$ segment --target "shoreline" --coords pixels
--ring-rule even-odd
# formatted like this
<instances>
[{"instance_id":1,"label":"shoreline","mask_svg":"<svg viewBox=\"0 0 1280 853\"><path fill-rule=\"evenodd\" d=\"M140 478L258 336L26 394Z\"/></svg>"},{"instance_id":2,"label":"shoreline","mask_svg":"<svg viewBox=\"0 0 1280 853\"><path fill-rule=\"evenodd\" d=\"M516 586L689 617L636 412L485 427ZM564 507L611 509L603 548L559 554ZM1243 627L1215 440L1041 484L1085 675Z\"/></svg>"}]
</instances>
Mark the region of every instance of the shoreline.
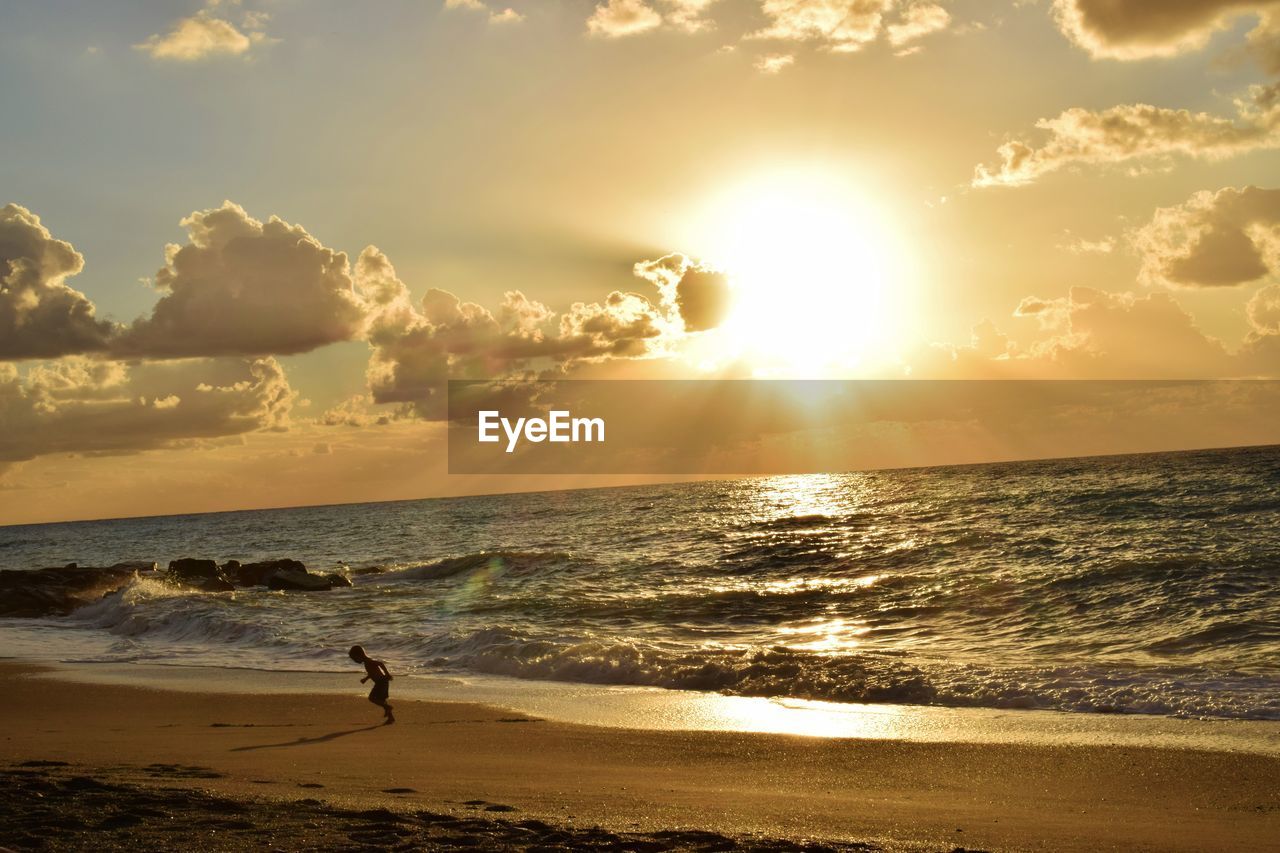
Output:
<instances>
[{"instance_id":1,"label":"shoreline","mask_svg":"<svg viewBox=\"0 0 1280 853\"><path fill-rule=\"evenodd\" d=\"M229 693L67 680L33 664L0 662L0 722L7 732L0 744L0 762L11 768L28 761L63 761L105 783L190 788L242 802L318 800L328 807L474 815L477 802L509 808L503 819L537 820L554 827L599 826L610 832L711 832L734 838L812 839L877 845L886 849L1097 849L1101 847L1160 850L1264 849L1280 838L1280 756L1248 752L1131 745L1010 742L996 743L829 737L738 731L649 730L581 725L507 711L476 702L424 701L393 695L400 723L385 728L354 685L345 692ZM147 767L198 768L195 778L148 774Z\"/></svg>"},{"instance_id":2,"label":"shoreline","mask_svg":"<svg viewBox=\"0 0 1280 853\"><path fill-rule=\"evenodd\" d=\"M1109 714L1047 710L890 704L860 704L742 696L652 687L541 681L495 675L399 675L392 688L396 699L475 704L570 724L612 729L756 733L834 739L897 740L930 743L1030 743L1049 746L1087 746L1106 745L1233 752L1280 756L1280 722L1267 720L1201 719L1142 714ZM341 697L360 696L351 673L295 670L285 671L196 665L42 661L0 658L0 664L36 665L45 669L38 677L89 684L189 692L255 695L270 694L321 694Z\"/></svg>"}]
</instances>

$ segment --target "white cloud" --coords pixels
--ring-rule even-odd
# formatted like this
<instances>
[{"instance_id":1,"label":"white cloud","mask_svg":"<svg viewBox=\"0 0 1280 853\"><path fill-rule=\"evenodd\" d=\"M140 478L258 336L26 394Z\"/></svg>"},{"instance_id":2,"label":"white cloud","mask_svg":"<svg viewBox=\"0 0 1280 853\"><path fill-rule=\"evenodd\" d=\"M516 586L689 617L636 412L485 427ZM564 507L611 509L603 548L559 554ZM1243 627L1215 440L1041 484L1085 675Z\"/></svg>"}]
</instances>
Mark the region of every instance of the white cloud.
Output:
<instances>
[{"instance_id":1,"label":"white cloud","mask_svg":"<svg viewBox=\"0 0 1280 853\"><path fill-rule=\"evenodd\" d=\"M762 0L761 9L768 20L767 26L752 34L751 38L759 39L819 42L834 52L853 52L875 40L881 32L885 15L894 6L895 0Z\"/></svg>"},{"instance_id":2,"label":"white cloud","mask_svg":"<svg viewBox=\"0 0 1280 853\"><path fill-rule=\"evenodd\" d=\"M754 61L753 66L759 72L770 75L777 74L794 64L795 58L793 54L771 53L760 56Z\"/></svg>"},{"instance_id":3,"label":"white cloud","mask_svg":"<svg viewBox=\"0 0 1280 853\"><path fill-rule=\"evenodd\" d=\"M166 34L153 34L143 42L133 46L154 59L184 62L190 62L219 57L246 56L253 48L271 42L263 30L269 16L259 12L245 13L239 26L218 13L220 3L214 0L194 15L177 20Z\"/></svg>"},{"instance_id":4,"label":"white cloud","mask_svg":"<svg viewBox=\"0 0 1280 853\"><path fill-rule=\"evenodd\" d=\"M587 30L592 35L608 38L618 38L636 35L655 30L663 24L662 15L644 0L608 0L597 6L587 22Z\"/></svg>"},{"instance_id":5,"label":"white cloud","mask_svg":"<svg viewBox=\"0 0 1280 853\"><path fill-rule=\"evenodd\" d=\"M1280 147L1280 85L1251 87L1248 98L1236 100L1237 116L1229 118L1181 109L1168 109L1145 104L1121 105L1100 112L1072 107L1055 118L1038 120L1035 127L1048 132L1048 139L1037 147L1021 140L1008 141L998 149L1000 160L995 166L978 165L972 182L975 187L1027 185L1045 175L1070 166L1128 163L1138 168L1168 161L1175 156L1219 160L1253 151Z\"/></svg>"},{"instance_id":6,"label":"white cloud","mask_svg":"<svg viewBox=\"0 0 1280 853\"><path fill-rule=\"evenodd\" d=\"M890 24L887 28L887 36L891 45L900 48L910 49L910 45L923 37L946 29L951 24L951 16L943 6L930 2L919 2L910 4L902 13L900 21Z\"/></svg>"},{"instance_id":7,"label":"white cloud","mask_svg":"<svg viewBox=\"0 0 1280 853\"><path fill-rule=\"evenodd\" d=\"M460 9L484 13L491 24L513 24L521 22L525 19L524 15L509 7L497 8L492 8L481 0L444 0L444 9L449 10Z\"/></svg>"}]
</instances>

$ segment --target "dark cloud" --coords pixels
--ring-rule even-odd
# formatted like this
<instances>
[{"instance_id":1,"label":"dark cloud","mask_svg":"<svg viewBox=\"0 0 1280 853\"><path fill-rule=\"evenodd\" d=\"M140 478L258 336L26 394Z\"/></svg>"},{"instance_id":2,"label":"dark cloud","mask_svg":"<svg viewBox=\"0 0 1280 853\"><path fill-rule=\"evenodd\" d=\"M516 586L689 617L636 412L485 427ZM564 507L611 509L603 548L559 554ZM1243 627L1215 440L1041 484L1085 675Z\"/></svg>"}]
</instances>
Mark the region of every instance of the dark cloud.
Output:
<instances>
[{"instance_id":1,"label":"dark cloud","mask_svg":"<svg viewBox=\"0 0 1280 853\"><path fill-rule=\"evenodd\" d=\"M1259 21L1248 37L1250 48L1259 53L1265 65L1275 61L1274 39L1280 14L1280 5L1273 0L1111 0L1054 0L1055 17L1065 35L1096 58L1131 60L1171 56L1203 48L1213 34L1229 27L1240 17L1250 17Z\"/></svg>"},{"instance_id":2,"label":"dark cloud","mask_svg":"<svg viewBox=\"0 0 1280 853\"><path fill-rule=\"evenodd\" d=\"M167 447L183 441L220 438L266 429L284 429L295 396L276 360L267 358L250 361L227 359L127 366L120 363L73 357L33 366L23 374L14 365L0 365L0 461L20 461L54 453L115 454Z\"/></svg>"},{"instance_id":3,"label":"dark cloud","mask_svg":"<svg viewBox=\"0 0 1280 853\"><path fill-rule=\"evenodd\" d=\"M694 332L705 331L719 326L727 316L731 301L731 291L727 277L723 272L696 262L679 253L674 253L655 260L638 262L633 269L637 276L651 282L658 288L662 304L681 320L685 331Z\"/></svg>"},{"instance_id":4,"label":"dark cloud","mask_svg":"<svg viewBox=\"0 0 1280 853\"><path fill-rule=\"evenodd\" d=\"M367 372L370 395L375 404L399 403L411 406L417 415L434 419L445 417L443 394L449 379L518 378L539 370L561 372L580 362L604 359L632 359L654 355L671 326L663 314L641 295L615 291L599 303L575 303L557 319L552 310L517 291L507 291L496 313L442 289L430 289L416 307L385 255L370 246L356 262L356 285L370 307L367 329L372 351ZM350 423L343 412L334 418Z\"/></svg>"},{"instance_id":5,"label":"dark cloud","mask_svg":"<svg viewBox=\"0 0 1280 853\"><path fill-rule=\"evenodd\" d=\"M163 293L150 315L134 322L116 341L112 349L120 356L158 358L232 356L299 353L361 336L366 311L354 291L346 254L324 247L302 228L272 216L266 223L253 219L239 206L227 201L219 208L193 213L181 222L189 231L189 243L167 247L167 264L156 274L155 285Z\"/></svg>"},{"instance_id":6,"label":"dark cloud","mask_svg":"<svg viewBox=\"0 0 1280 853\"><path fill-rule=\"evenodd\" d=\"M1157 210L1150 223L1135 231L1133 242L1143 259L1142 276L1146 283L1188 287L1219 287L1240 285L1280 271L1280 189L1242 188L1225 188L1215 192L1199 192L1182 205Z\"/></svg>"},{"instance_id":7,"label":"dark cloud","mask_svg":"<svg viewBox=\"0 0 1280 853\"><path fill-rule=\"evenodd\" d=\"M68 354L101 351L114 331L111 323L96 318L93 303L81 293L66 285L65 280L81 271L84 260L71 244L54 238L33 212L15 204L9 204L0 210L0 360L50 358Z\"/></svg>"}]
</instances>

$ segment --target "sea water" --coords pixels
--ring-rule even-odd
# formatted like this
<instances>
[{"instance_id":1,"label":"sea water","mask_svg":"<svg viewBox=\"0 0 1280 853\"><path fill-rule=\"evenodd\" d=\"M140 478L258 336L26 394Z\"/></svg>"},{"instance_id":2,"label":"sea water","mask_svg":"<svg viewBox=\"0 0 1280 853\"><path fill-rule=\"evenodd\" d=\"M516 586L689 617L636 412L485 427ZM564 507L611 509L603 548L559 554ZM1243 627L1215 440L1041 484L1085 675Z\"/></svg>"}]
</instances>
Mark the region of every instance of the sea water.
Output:
<instances>
[{"instance_id":1,"label":"sea water","mask_svg":"<svg viewBox=\"0 0 1280 853\"><path fill-rule=\"evenodd\" d=\"M297 558L314 570L350 569L354 587L319 593L273 592L258 587L213 595L180 590L148 577L65 618L0 620L0 641L10 654L64 660L349 672L346 648L360 642L402 674L495 676L601 685L637 685L800 700L1280 720L1280 448L1243 449L743 480L0 528L0 568L23 569L62 564L105 565L126 560Z\"/></svg>"}]
</instances>

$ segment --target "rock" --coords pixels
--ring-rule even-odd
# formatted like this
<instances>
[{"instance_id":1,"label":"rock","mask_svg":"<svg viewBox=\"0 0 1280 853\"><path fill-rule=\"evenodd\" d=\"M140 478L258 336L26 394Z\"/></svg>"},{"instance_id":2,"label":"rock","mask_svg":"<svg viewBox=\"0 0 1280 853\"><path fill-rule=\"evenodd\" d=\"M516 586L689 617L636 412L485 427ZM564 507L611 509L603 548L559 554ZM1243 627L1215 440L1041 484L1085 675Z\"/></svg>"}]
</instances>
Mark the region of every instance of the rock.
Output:
<instances>
[{"instance_id":1,"label":"rock","mask_svg":"<svg viewBox=\"0 0 1280 853\"><path fill-rule=\"evenodd\" d=\"M114 567L108 568L67 566L27 571L9 570L0 571L0 616L17 617L36 617L67 614L79 607L94 601L125 586L135 575L132 569Z\"/></svg>"},{"instance_id":2,"label":"rock","mask_svg":"<svg viewBox=\"0 0 1280 853\"><path fill-rule=\"evenodd\" d=\"M124 561L113 565L109 569L116 570L142 572L150 572L157 571L159 567L157 562L152 561Z\"/></svg>"},{"instance_id":3,"label":"rock","mask_svg":"<svg viewBox=\"0 0 1280 853\"><path fill-rule=\"evenodd\" d=\"M169 562L168 571L170 575L187 580L218 578L222 577L220 569L215 561L189 558L183 558Z\"/></svg>"},{"instance_id":4,"label":"rock","mask_svg":"<svg viewBox=\"0 0 1280 853\"><path fill-rule=\"evenodd\" d=\"M237 569L235 574L228 573L228 577L233 579L239 586L257 586L268 585L268 578L274 573L280 571L293 571L306 575L307 570L304 564L296 560L288 559L273 560L244 564L236 563Z\"/></svg>"},{"instance_id":5,"label":"rock","mask_svg":"<svg viewBox=\"0 0 1280 853\"><path fill-rule=\"evenodd\" d=\"M236 587L223 575L222 571L215 561L189 558L183 558L169 562L167 578L170 582L181 586L206 592L232 591Z\"/></svg>"},{"instance_id":6,"label":"rock","mask_svg":"<svg viewBox=\"0 0 1280 853\"><path fill-rule=\"evenodd\" d=\"M345 575L335 572L333 573L328 573L318 576L330 581L331 588L347 588L352 587L351 581Z\"/></svg>"},{"instance_id":7,"label":"rock","mask_svg":"<svg viewBox=\"0 0 1280 853\"><path fill-rule=\"evenodd\" d=\"M332 587L332 582L327 578L321 576L308 574L305 569L300 570L292 569L280 569L270 574L267 578L267 586L273 590L308 591L329 591Z\"/></svg>"}]
</instances>

